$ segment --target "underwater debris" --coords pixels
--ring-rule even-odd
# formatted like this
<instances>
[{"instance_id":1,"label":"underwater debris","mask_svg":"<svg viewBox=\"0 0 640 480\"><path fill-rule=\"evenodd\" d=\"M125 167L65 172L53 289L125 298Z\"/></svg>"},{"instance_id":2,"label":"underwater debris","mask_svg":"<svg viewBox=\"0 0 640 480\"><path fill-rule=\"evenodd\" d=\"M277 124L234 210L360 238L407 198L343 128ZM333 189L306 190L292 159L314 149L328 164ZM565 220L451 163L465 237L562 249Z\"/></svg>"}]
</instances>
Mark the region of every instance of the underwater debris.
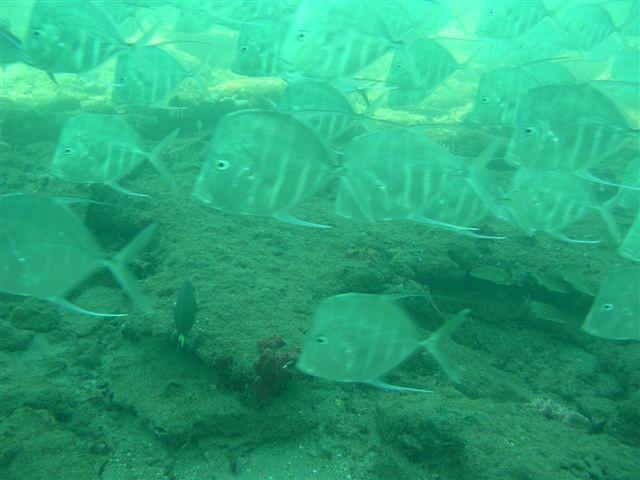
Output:
<instances>
[{"instance_id":1,"label":"underwater debris","mask_svg":"<svg viewBox=\"0 0 640 480\"><path fill-rule=\"evenodd\" d=\"M279 336L273 336L258 341L259 358L254 364L254 369L258 376L257 380L252 386L252 390L259 399L264 400L271 399L281 394L285 388L286 382L293 372L289 367L296 363L299 353L297 349L292 348L284 349L286 342Z\"/></svg>"},{"instance_id":2,"label":"underwater debris","mask_svg":"<svg viewBox=\"0 0 640 480\"><path fill-rule=\"evenodd\" d=\"M546 418L559 421L571 427L584 430L590 433L599 433L603 427L603 421L594 422L578 412L565 408L553 400L549 399L538 398L527 404L527 406L537 409Z\"/></svg>"}]
</instances>

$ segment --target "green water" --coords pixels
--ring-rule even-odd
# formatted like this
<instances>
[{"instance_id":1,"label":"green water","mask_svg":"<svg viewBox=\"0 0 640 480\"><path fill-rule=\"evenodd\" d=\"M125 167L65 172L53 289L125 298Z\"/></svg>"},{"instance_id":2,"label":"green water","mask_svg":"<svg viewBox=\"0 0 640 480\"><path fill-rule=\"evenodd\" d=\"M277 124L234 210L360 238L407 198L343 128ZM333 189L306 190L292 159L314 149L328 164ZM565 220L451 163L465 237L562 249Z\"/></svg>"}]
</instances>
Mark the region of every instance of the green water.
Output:
<instances>
[{"instance_id":1,"label":"green water","mask_svg":"<svg viewBox=\"0 0 640 480\"><path fill-rule=\"evenodd\" d=\"M635 265L617 253L618 245L596 212L569 227L571 237L603 240L597 244L573 244L543 233L528 237L514 224L490 216L480 222L480 232L505 239L479 239L405 220L368 223L333 214L338 180L291 211L303 220L333 227L324 229L288 224L271 217L223 213L190 196L220 116L245 108L273 109L286 85L280 79L243 77L230 72L236 33L216 26L221 55L201 72L212 98L203 100L201 87L188 79L168 102L181 110L155 106L116 107L110 100L113 60L91 73L93 78L61 73L55 85L44 72L25 65L11 65L1 72L1 192L88 198L100 203L74 205L73 210L111 256L146 226L158 224L152 240L129 266L155 309L149 316L138 311L107 270L99 271L65 298L93 312L126 312L126 317L99 318L74 314L37 298L1 294L0 332L0 479L343 480L632 480L640 477L640 348L638 342L609 340L588 335L580 327L602 282L608 273ZM454 313L471 308L471 316L442 347L462 380L455 385L423 348L383 378L389 384L428 389L433 393L398 393L359 383L341 383L305 375L294 368L320 300L345 292L407 294L400 305L428 335ZM64 121L81 113L121 113L149 145L155 145L178 127L181 132L163 156L177 183L173 191L147 161L121 181L126 188L149 197L129 197L104 185L66 184L48 171ZM462 69L422 103L396 109L381 107L376 116L405 123L457 121L470 111L478 81ZM456 154L474 156L497 137L501 156L509 139L500 132L467 128L435 131L433 137ZM185 280L194 286L198 307L195 323L180 349L174 321L174 304ZM15 3L1 11L22 37L29 8ZM493 162L490 171L505 186L514 172L504 162ZM636 210L616 209L615 220L627 228ZM359 112L366 108L359 93L350 95ZM374 74L386 71L386 64L370 68ZM197 44L183 47L195 55Z\"/></svg>"}]
</instances>

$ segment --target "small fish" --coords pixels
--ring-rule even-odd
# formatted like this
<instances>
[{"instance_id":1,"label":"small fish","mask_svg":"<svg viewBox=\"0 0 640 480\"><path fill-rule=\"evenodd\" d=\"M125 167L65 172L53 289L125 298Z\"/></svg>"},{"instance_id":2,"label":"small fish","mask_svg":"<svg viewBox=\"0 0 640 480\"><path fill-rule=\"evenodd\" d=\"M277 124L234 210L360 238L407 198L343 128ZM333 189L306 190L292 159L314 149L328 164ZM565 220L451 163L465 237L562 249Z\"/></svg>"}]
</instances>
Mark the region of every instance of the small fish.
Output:
<instances>
[{"instance_id":1,"label":"small fish","mask_svg":"<svg viewBox=\"0 0 640 480\"><path fill-rule=\"evenodd\" d=\"M119 103L133 105L158 105L165 101L175 92L185 79L192 78L198 82L202 83L193 72L186 69L170 54L156 46L147 46L142 48L120 54L116 64L114 85L112 93L112 101Z\"/></svg>"},{"instance_id":2,"label":"small fish","mask_svg":"<svg viewBox=\"0 0 640 480\"><path fill-rule=\"evenodd\" d=\"M197 309L197 305L195 297L195 291L191 283L187 281L182 285L175 307L174 318L175 320L176 330L179 336L178 341L181 349L184 348L185 338L191 329L194 323Z\"/></svg>"},{"instance_id":3,"label":"small fish","mask_svg":"<svg viewBox=\"0 0 640 480\"><path fill-rule=\"evenodd\" d=\"M583 330L589 334L608 339L623 340L640 340L640 267L635 267L611 273L606 277L599 290L591 308L582 326Z\"/></svg>"},{"instance_id":4,"label":"small fish","mask_svg":"<svg viewBox=\"0 0 640 480\"><path fill-rule=\"evenodd\" d=\"M287 75L320 80L337 80L348 79L393 49L404 48L404 42L418 30L418 24L409 14L399 1L389 0L382 2L363 2L355 0L328 0L320 2L313 0L302 0L299 5L293 18L292 24L282 46L281 56Z\"/></svg>"},{"instance_id":5,"label":"small fish","mask_svg":"<svg viewBox=\"0 0 640 480\"><path fill-rule=\"evenodd\" d=\"M0 229L2 236L0 262L0 291L7 293L34 297L49 301L72 312L97 316L118 316L122 315L91 312L71 303L65 297L98 270L106 267L140 310L148 314L152 309L151 304L142 291L127 266L149 242L156 228L154 224L145 229L112 258L108 257L78 217L69 207L70 200L23 194L7 194L0 197Z\"/></svg>"},{"instance_id":6,"label":"small fish","mask_svg":"<svg viewBox=\"0 0 640 480\"><path fill-rule=\"evenodd\" d=\"M235 58L231 70L237 74L254 77L259 76L278 76L284 71L280 58L280 52L285 38L289 30L289 22L279 18L261 19L256 22L252 22L241 25L238 38Z\"/></svg>"},{"instance_id":7,"label":"small fish","mask_svg":"<svg viewBox=\"0 0 640 480\"><path fill-rule=\"evenodd\" d=\"M553 306L548 304L536 301L529 301L528 304L532 312L539 318L550 321L556 323L566 323L565 314Z\"/></svg>"},{"instance_id":8,"label":"small fish","mask_svg":"<svg viewBox=\"0 0 640 480\"><path fill-rule=\"evenodd\" d=\"M558 293L563 293L565 294L569 292L569 288L566 281L556 274L552 273L538 273L533 275L540 286L541 285L546 289Z\"/></svg>"},{"instance_id":9,"label":"small fish","mask_svg":"<svg viewBox=\"0 0 640 480\"><path fill-rule=\"evenodd\" d=\"M424 38L418 38L407 45L406 49L395 52L386 79L386 85L390 88L388 98L388 104L392 106L404 106L418 103L425 99L430 92L440 85L457 70L464 68L454 58L446 48L436 41Z\"/></svg>"},{"instance_id":10,"label":"small fish","mask_svg":"<svg viewBox=\"0 0 640 480\"><path fill-rule=\"evenodd\" d=\"M520 169L513 178L511 191L508 195L509 199L509 207L513 220L527 235L531 236L538 232L545 232L563 241L578 243L598 243L600 240L579 240L568 237L562 231L594 211L599 213L614 238L619 239L620 235L618 228L609 210L613 203L602 205L598 201L592 184L572 173L552 171L538 171L526 169Z\"/></svg>"},{"instance_id":11,"label":"small fish","mask_svg":"<svg viewBox=\"0 0 640 480\"><path fill-rule=\"evenodd\" d=\"M437 227L448 228L467 234L475 228L451 222L458 221L467 222L480 220L487 212L477 199L490 209L494 208L489 187L484 184L483 169L493 154L494 146L490 146L478 158L468 158L455 156L426 136L405 128L394 128L368 132L355 138L348 144L344 156L344 170L336 199L335 212L341 216L370 222L407 219ZM496 215L499 209L495 206Z\"/></svg>"},{"instance_id":12,"label":"small fish","mask_svg":"<svg viewBox=\"0 0 640 480\"><path fill-rule=\"evenodd\" d=\"M291 83L285 90L278 104L279 110L288 112L313 128L319 135L330 143L333 142L355 125L356 121L356 114L352 106L344 94L327 82L309 81ZM296 115L296 111L301 112Z\"/></svg>"},{"instance_id":13,"label":"small fish","mask_svg":"<svg viewBox=\"0 0 640 480\"><path fill-rule=\"evenodd\" d=\"M527 32L536 25L544 18L549 15L549 11L545 7L544 3L540 0L515 1L511 0L484 0L482 9L476 30L479 35L488 37L505 38L516 38Z\"/></svg>"},{"instance_id":14,"label":"small fish","mask_svg":"<svg viewBox=\"0 0 640 480\"><path fill-rule=\"evenodd\" d=\"M558 84L535 88L522 95L517 105L516 115L516 127L507 152L507 161L516 166L534 168L542 170L555 170L580 172L587 177L590 168L612 155L620 151L633 141L635 134L628 119L608 97L588 84ZM593 181L597 181L593 176L589 176Z\"/></svg>"},{"instance_id":15,"label":"small fish","mask_svg":"<svg viewBox=\"0 0 640 480\"><path fill-rule=\"evenodd\" d=\"M583 265L575 264L563 264L559 270L561 278L573 286L576 290L591 296L595 296L595 288L585 275L585 269Z\"/></svg>"},{"instance_id":16,"label":"small fish","mask_svg":"<svg viewBox=\"0 0 640 480\"><path fill-rule=\"evenodd\" d=\"M24 61L24 54L21 41L16 36L3 26L0 29L0 64L4 66L10 64Z\"/></svg>"},{"instance_id":17,"label":"small fish","mask_svg":"<svg viewBox=\"0 0 640 480\"><path fill-rule=\"evenodd\" d=\"M80 1L70 0L63 2L54 2L38 0L34 3L29 22L28 32L23 45L24 50L32 65L49 73L84 73L96 68L115 55L133 47L123 40L117 28L110 19L99 6L89 1ZM145 43L151 33L149 31L136 45Z\"/></svg>"},{"instance_id":18,"label":"small fish","mask_svg":"<svg viewBox=\"0 0 640 480\"><path fill-rule=\"evenodd\" d=\"M193 196L214 208L229 213L270 216L289 223L307 226L326 227L295 218L290 213L293 208L325 187L329 181L337 175L337 163L326 143L312 129L286 112L259 110L241 110L224 116L219 120L210 145L210 150L194 186Z\"/></svg>"},{"instance_id":19,"label":"small fish","mask_svg":"<svg viewBox=\"0 0 640 480\"><path fill-rule=\"evenodd\" d=\"M119 192L130 195L142 195L130 191L120 186L119 181L139 165L147 158L171 186L176 185L173 177L160 156L173 141L178 133L177 129L150 151L145 149L143 140L139 136L120 116L88 114L70 118L64 123L51 166L52 173L60 179L75 183L104 183Z\"/></svg>"},{"instance_id":20,"label":"small fish","mask_svg":"<svg viewBox=\"0 0 640 480\"><path fill-rule=\"evenodd\" d=\"M470 275L483 280L486 280L499 285L509 286L514 284L514 281L510 274L502 268L493 266L480 266L470 270Z\"/></svg>"},{"instance_id":21,"label":"small fish","mask_svg":"<svg viewBox=\"0 0 640 480\"><path fill-rule=\"evenodd\" d=\"M609 13L604 7L598 4L586 3L582 3L568 8L558 22L559 30L563 38L564 47L571 50L588 51L596 47L617 30Z\"/></svg>"},{"instance_id":22,"label":"small fish","mask_svg":"<svg viewBox=\"0 0 640 480\"><path fill-rule=\"evenodd\" d=\"M618 253L622 256L637 262L640 262L640 212L637 212L634 220L618 249Z\"/></svg>"},{"instance_id":23,"label":"small fish","mask_svg":"<svg viewBox=\"0 0 640 480\"><path fill-rule=\"evenodd\" d=\"M515 125L515 116L516 108L522 95L539 85L538 80L532 75L521 68L504 68L485 73L480 79L474 105L469 117L471 122L483 125L511 127Z\"/></svg>"},{"instance_id":24,"label":"small fish","mask_svg":"<svg viewBox=\"0 0 640 480\"><path fill-rule=\"evenodd\" d=\"M427 339L415 323L394 301L397 297L392 296L348 293L330 297L321 301L315 313L313 326L308 334L296 367L306 374L334 381L366 383L380 388L397 391L430 392L427 390L390 385L383 382L381 378L419 348L424 347L433 355L449 378L456 383L461 382L457 373L442 354L440 344L452 334L469 316L471 310L463 310L451 318Z\"/></svg>"},{"instance_id":25,"label":"small fish","mask_svg":"<svg viewBox=\"0 0 640 480\"><path fill-rule=\"evenodd\" d=\"M341 177L341 183L336 199L336 213L344 217L364 220L370 222L400 219L411 219L418 214L426 196L431 194L432 189L438 188L446 172L446 166L437 160L450 155L445 149L429 138L408 129L396 128L394 129L374 130L357 137L348 144L344 157L345 171Z\"/></svg>"}]
</instances>

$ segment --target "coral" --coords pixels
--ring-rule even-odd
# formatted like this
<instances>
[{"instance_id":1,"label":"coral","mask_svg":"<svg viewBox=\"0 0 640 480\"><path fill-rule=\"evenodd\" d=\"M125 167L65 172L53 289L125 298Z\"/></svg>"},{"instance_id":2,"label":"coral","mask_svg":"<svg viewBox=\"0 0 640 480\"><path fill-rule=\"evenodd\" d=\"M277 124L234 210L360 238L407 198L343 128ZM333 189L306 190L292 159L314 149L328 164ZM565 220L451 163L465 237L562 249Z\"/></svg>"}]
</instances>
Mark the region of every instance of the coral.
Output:
<instances>
[{"instance_id":1,"label":"coral","mask_svg":"<svg viewBox=\"0 0 640 480\"><path fill-rule=\"evenodd\" d=\"M258 377L252 388L257 397L262 400L267 400L279 395L284 391L285 385L287 380L291 375L291 371L290 367L294 364L299 354L298 350L290 348L285 350L286 344L282 338L278 336L275 336L257 341L259 356L257 360L254 364L254 369Z\"/></svg>"}]
</instances>

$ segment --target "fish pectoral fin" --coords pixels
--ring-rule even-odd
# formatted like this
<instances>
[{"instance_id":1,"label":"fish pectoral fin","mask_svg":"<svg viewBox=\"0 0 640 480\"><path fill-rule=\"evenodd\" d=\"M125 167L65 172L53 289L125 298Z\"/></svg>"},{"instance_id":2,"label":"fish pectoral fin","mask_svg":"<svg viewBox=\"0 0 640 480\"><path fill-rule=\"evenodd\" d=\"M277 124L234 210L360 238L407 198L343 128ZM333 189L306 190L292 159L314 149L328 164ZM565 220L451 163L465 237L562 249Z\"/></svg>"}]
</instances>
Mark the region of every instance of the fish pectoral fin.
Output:
<instances>
[{"instance_id":1,"label":"fish pectoral fin","mask_svg":"<svg viewBox=\"0 0 640 480\"><path fill-rule=\"evenodd\" d=\"M292 224L297 225L308 227L321 228L332 228L331 226L309 222L299 219L287 213L280 212L273 215L273 217L284 222Z\"/></svg>"},{"instance_id":2,"label":"fish pectoral fin","mask_svg":"<svg viewBox=\"0 0 640 480\"><path fill-rule=\"evenodd\" d=\"M110 182L105 184L107 185L118 192L126 195L140 197L148 197L148 195L134 192L124 188L116 182Z\"/></svg>"},{"instance_id":3,"label":"fish pectoral fin","mask_svg":"<svg viewBox=\"0 0 640 480\"><path fill-rule=\"evenodd\" d=\"M76 305L61 297L52 297L48 299L48 300L66 310L75 313L99 317L120 317L128 315L126 314L121 314L103 313L90 311Z\"/></svg>"},{"instance_id":4,"label":"fish pectoral fin","mask_svg":"<svg viewBox=\"0 0 640 480\"><path fill-rule=\"evenodd\" d=\"M386 383L379 380L376 380L368 382L369 385L386 390L398 392L426 393L432 393L431 390L415 388L392 385Z\"/></svg>"}]
</instances>

